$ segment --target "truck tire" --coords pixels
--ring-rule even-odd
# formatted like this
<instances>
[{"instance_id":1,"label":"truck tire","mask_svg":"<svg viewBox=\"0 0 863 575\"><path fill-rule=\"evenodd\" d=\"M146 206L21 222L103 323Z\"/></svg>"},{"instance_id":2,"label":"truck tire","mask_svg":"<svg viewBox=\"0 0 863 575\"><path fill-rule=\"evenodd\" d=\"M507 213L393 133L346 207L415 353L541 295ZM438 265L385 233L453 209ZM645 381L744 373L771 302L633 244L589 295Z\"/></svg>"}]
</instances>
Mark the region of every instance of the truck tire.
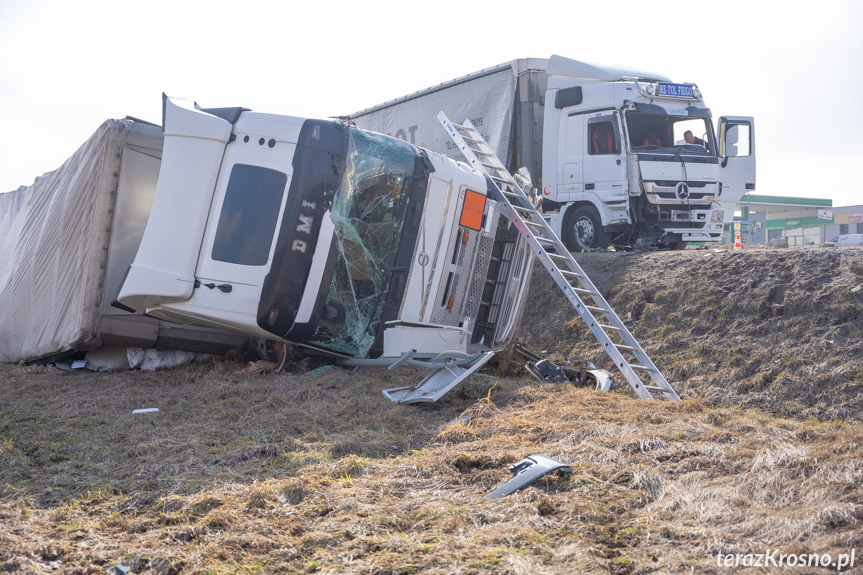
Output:
<instances>
[{"instance_id":1,"label":"truck tire","mask_svg":"<svg viewBox=\"0 0 863 575\"><path fill-rule=\"evenodd\" d=\"M587 248L607 248L609 241L609 234L603 230L601 219L597 211L593 206L585 205L574 210L570 210L564 220L563 241L569 251L580 251L583 246Z\"/></svg>"}]
</instances>

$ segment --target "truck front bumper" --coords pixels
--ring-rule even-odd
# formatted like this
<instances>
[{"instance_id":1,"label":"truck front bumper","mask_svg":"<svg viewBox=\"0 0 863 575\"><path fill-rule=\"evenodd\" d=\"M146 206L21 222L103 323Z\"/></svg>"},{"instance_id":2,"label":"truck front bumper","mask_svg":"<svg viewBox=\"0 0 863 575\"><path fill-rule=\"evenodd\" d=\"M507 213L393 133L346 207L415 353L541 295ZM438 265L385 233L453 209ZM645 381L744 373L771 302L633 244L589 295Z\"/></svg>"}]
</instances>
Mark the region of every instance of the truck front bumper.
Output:
<instances>
[{"instance_id":1,"label":"truck front bumper","mask_svg":"<svg viewBox=\"0 0 863 575\"><path fill-rule=\"evenodd\" d=\"M720 241L722 237L723 225L723 214L722 210L706 209L696 210L678 209L669 209L660 211L660 223L666 236L679 236L679 241L700 242Z\"/></svg>"}]
</instances>

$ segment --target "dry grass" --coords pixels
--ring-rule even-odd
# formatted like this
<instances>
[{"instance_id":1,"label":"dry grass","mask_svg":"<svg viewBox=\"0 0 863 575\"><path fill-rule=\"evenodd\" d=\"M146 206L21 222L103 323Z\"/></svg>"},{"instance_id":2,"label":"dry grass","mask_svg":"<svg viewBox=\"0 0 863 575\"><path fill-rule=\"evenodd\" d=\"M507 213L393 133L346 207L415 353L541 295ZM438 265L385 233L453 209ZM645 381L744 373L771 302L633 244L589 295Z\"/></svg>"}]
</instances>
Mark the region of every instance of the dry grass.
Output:
<instances>
[{"instance_id":1,"label":"dry grass","mask_svg":"<svg viewBox=\"0 0 863 575\"><path fill-rule=\"evenodd\" d=\"M632 318L628 326L682 397L701 398L711 405L740 405L784 416L863 420L863 291L851 291L863 283L863 259L860 249L845 248L828 250L750 250L716 253L712 250L635 254L598 253L577 255L579 261L622 319ZM542 294L545 306L528 308L522 323L522 339L532 346L545 351L555 360L588 359L601 366L609 365L605 356L546 275L535 272L531 293Z\"/></svg>"},{"instance_id":2,"label":"dry grass","mask_svg":"<svg viewBox=\"0 0 863 575\"><path fill-rule=\"evenodd\" d=\"M351 372L333 369L307 375L239 374L240 364L214 359L165 372L100 374L0 365L0 573L107 573L117 562L145 574L389 573L734 573L716 565L715 554L762 552L769 548L794 553L863 553L863 429L859 397L851 392L863 371L857 342L837 337L833 348L812 347L802 335L831 325L837 334L860 334L847 317L861 305L856 296L840 296L857 276L847 261L827 261L836 274L819 315L804 305L762 321L760 304L731 299L709 287L743 279L749 264L738 256L721 264L699 264L703 254L683 254L593 258L598 282L606 282L622 316L631 308L638 336L689 399L680 404L635 401L626 390L605 395L568 385L540 384L520 376L495 378L476 376L434 405L396 406L384 399L379 390L417 381L419 372L370 369ZM589 360L596 351L575 324L558 329L571 319L549 304L542 331L532 321L523 332L527 344L564 358L583 348ZM572 475L547 477L513 496L489 501L483 495L508 479L507 466L534 452L571 464ZM698 265L705 266L700 288L680 282L682 296L658 285L698 276ZM726 319L707 326L675 318L705 316L711 306ZM763 278L747 283L751 298L776 286ZM771 322L784 329L747 339L742 334L761 333ZM653 261L664 273L654 279L642 269ZM131 415L132 409L160 407L158 415ZM467 424L449 424L467 410L475 415ZM791 284L784 289L784 305L797 296ZM766 372L774 379L746 394Z\"/></svg>"},{"instance_id":3,"label":"dry grass","mask_svg":"<svg viewBox=\"0 0 863 575\"><path fill-rule=\"evenodd\" d=\"M12 398L0 411L0 478L5 490L0 501L0 570L31 573L56 567L68 573L103 573L119 562L140 573L575 573L716 572L715 553L759 551L765 546L837 554L863 545L863 461L859 456L863 427L855 424L775 418L737 408L708 408L697 398L678 405L642 402L615 394L522 380L478 378L459 395L433 406L392 406L379 395L379 387L397 385L416 376L369 369L350 375L334 370L306 376L234 376L235 363L217 362L153 374L66 374L45 368L0 367L4 396ZM542 453L573 465L573 475L547 478L508 498L490 501L483 495L508 478L507 466L531 453ZM133 407L160 406L156 416L132 416ZM446 424L467 409L477 414L468 424Z\"/></svg>"}]
</instances>

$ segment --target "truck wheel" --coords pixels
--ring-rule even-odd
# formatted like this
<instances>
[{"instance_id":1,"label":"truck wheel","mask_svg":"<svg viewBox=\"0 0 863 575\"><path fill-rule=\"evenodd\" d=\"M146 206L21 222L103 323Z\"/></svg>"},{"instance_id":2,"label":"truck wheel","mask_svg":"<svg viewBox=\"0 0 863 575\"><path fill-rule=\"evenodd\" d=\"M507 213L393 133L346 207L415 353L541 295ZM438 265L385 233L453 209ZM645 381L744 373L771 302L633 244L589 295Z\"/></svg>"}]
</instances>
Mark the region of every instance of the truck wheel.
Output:
<instances>
[{"instance_id":1,"label":"truck wheel","mask_svg":"<svg viewBox=\"0 0 863 575\"><path fill-rule=\"evenodd\" d=\"M609 235L603 230L600 216L594 207L586 205L569 212L565 220L562 240L569 251L579 251L582 246L589 248L607 248L609 241Z\"/></svg>"}]
</instances>

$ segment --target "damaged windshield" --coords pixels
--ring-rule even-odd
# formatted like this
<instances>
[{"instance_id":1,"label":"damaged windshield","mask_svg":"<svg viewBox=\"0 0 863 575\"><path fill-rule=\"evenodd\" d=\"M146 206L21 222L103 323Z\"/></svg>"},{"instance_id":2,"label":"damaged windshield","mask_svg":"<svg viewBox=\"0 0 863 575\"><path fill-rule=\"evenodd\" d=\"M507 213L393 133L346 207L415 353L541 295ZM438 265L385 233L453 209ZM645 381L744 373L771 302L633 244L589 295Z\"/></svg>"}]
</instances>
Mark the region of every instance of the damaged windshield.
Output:
<instances>
[{"instance_id":1,"label":"damaged windshield","mask_svg":"<svg viewBox=\"0 0 863 575\"><path fill-rule=\"evenodd\" d=\"M334 238L336 261L325 304L326 309L309 343L355 357L363 357L373 345L387 295L389 283L388 270L394 266L399 249L409 196L407 188L416 168L417 152L415 148L397 139L348 127L346 131L347 144L344 172L329 215L335 227Z\"/></svg>"},{"instance_id":2,"label":"damaged windshield","mask_svg":"<svg viewBox=\"0 0 863 575\"><path fill-rule=\"evenodd\" d=\"M715 156L712 130L707 118L695 118L685 115L649 113L631 111L626 113L627 128L631 149L636 152L666 153L671 154L683 153L695 155Z\"/></svg>"}]
</instances>

